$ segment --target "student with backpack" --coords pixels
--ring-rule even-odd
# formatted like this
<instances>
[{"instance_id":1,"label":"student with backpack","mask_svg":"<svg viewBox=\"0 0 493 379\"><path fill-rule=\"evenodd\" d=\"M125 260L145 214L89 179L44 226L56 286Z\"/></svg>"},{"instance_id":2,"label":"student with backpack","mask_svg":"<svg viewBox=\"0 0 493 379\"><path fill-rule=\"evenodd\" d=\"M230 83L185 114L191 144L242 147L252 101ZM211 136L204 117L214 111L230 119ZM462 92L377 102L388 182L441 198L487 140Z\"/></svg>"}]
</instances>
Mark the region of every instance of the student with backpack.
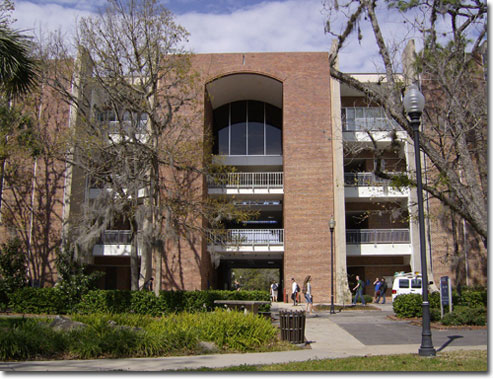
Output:
<instances>
[{"instance_id":1,"label":"student with backpack","mask_svg":"<svg viewBox=\"0 0 493 379\"><path fill-rule=\"evenodd\" d=\"M297 283L294 278L291 279L292 283L292 292L291 297L293 301L293 305L296 306L297 304L297 295L299 291L300 293L300 288L298 284Z\"/></svg>"},{"instance_id":2,"label":"student with backpack","mask_svg":"<svg viewBox=\"0 0 493 379\"><path fill-rule=\"evenodd\" d=\"M272 281L270 288L271 297L271 301L273 302L277 302L278 296L278 283L274 281Z\"/></svg>"},{"instance_id":3,"label":"student with backpack","mask_svg":"<svg viewBox=\"0 0 493 379\"><path fill-rule=\"evenodd\" d=\"M379 303L380 299L382 299L382 304L385 304L386 301L385 294L388 287L386 282L385 279L386 278L381 278L380 283L381 281L381 285L379 289L380 293L375 302L378 303Z\"/></svg>"},{"instance_id":4,"label":"student with backpack","mask_svg":"<svg viewBox=\"0 0 493 379\"><path fill-rule=\"evenodd\" d=\"M356 279L357 283L355 287L354 286L353 291L356 291L355 296L353 301L353 305L357 305L356 304L358 297L361 298L361 301L363 305L367 305L366 304L363 294L364 285L364 281L360 280L360 279L359 275L356 275Z\"/></svg>"}]
</instances>

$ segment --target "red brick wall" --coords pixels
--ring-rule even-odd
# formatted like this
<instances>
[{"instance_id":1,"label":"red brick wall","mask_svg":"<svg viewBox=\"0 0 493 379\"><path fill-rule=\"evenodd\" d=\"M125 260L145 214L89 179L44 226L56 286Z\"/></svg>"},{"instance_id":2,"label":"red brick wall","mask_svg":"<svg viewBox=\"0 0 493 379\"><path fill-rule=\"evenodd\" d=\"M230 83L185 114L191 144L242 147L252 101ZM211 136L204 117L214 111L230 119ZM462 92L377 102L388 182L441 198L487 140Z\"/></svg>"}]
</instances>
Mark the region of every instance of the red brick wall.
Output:
<instances>
[{"instance_id":1,"label":"red brick wall","mask_svg":"<svg viewBox=\"0 0 493 379\"><path fill-rule=\"evenodd\" d=\"M331 131L330 118L329 67L326 53L248 53L244 54L206 54L193 57L194 65L203 75L204 84L210 80L230 73L257 73L273 77L283 82L283 121L284 197L284 218L285 240L284 265L284 285L289 286L291 276L301 283L306 275L311 275L313 282L313 293L317 301L328 301L330 292L330 235L327 223L333 211Z\"/></svg>"}]
</instances>

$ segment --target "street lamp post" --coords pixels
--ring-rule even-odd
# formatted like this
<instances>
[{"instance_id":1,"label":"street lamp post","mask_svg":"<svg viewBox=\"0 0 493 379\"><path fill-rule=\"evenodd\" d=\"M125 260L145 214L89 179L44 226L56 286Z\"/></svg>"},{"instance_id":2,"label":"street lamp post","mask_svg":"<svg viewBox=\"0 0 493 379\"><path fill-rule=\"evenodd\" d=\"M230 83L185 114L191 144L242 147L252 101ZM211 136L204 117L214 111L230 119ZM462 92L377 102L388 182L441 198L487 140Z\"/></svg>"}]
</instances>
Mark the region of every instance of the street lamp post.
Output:
<instances>
[{"instance_id":1,"label":"street lamp post","mask_svg":"<svg viewBox=\"0 0 493 379\"><path fill-rule=\"evenodd\" d=\"M331 215L331 218L329 222L329 226L331 235L331 299L330 314L335 314L334 303L334 271L334 264L333 243L333 234L335 226L335 221L333 217Z\"/></svg>"},{"instance_id":2,"label":"street lamp post","mask_svg":"<svg viewBox=\"0 0 493 379\"><path fill-rule=\"evenodd\" d=\"M436 356L436 351L433 346L431 335L430 322L430 310L428 298L428 277L426 255L423 199L421 169L419 129L420 124L420 120L424 107L425 101L423 95L415 84L411 84L406 91L403 101L404 108L410 119L410 124L412 128L413 132L416 172L417 192L418 212L419 234L422 280L422 340L419 352L419 356Z\"/></svg>"}]
</instances>

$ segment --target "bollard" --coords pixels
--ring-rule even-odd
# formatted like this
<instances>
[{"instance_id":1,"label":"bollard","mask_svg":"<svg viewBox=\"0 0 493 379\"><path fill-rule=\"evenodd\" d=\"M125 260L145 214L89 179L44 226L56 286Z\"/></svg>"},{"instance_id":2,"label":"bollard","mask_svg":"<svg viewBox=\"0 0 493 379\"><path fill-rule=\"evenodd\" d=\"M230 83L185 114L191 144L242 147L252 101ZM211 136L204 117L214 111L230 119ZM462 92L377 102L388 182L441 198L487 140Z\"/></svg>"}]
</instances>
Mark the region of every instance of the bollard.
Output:
<instances>
[{"instance_id":1,"label":"bollard","mask_svg":"<svg viewBox=\"0 0 493 379\"><path fill-rule=\"evenodd\" d=\"M279 314L280 316L281 339L296 344L301 344L305 342L305 336L304 338L306 316L305 311L290 311L280 310Z\"/></svg>"}]
</instances>

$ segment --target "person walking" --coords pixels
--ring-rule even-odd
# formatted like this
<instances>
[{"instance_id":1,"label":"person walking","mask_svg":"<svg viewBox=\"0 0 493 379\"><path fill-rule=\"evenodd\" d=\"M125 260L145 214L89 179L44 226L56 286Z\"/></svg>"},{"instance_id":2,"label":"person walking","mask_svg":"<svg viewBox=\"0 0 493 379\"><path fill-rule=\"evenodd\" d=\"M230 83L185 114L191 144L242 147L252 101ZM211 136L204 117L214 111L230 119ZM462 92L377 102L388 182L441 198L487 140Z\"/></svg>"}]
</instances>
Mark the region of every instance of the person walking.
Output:
<instances>
[{"instance_id":1,"label":"person walking","mask_svg":"<svg viewBox=\"0 0 493 379\"><path fill-rule=\"evenodd\" d=\"M353 305L356 305L357 299L360 298L363 305L366 305L365 298L364 300L363 292L364 282L361 280L360 279L359 275L356 275L356 279L357 283L356 285L353 289L353 291L357 291L355 293L354 301L353 299Z\"/></svg>"},{"instance_id":2,"label":"person walking","mask_svg":"<svg viewBox=\"0 0 493 379\"><path fill-rule=\"evenodd\" d=\"M299 291L299 286L295 280L295 278L293 278L291 279L292 283L292 292L291 297L293 301L293 305L296 306L297 304L297 295Z\"/></svg>"},{"instance_id":3,"label":"person walking","mask_svg":"<svg viewBox=\"0 0 493 379\"><path fill-rule=\"evenodd\" d=\"M271 297L271 301L273 302L277 302L278 294L278 283L274 281L272 281L270 288Z\"/></svg>"},{"instance_id":4,"label":"person walking","mask_svg":"<svg viewBox=\"0 0 493 379\"><path fill-rule=\"evenodd\" d=\"M381 278L381 285L379 291L380 292L378 298L376 299L376 303L379 303L380 299L382 299L382 304L385 304L386 300L385 294L386 296L386 291L388 288L385 278Z\"/></svg>"},{"instance_id":5,"label":"person walking","mask_svg":"<svg viewBox=\"0 0 493 379\"><path fill-rule=\"evenodd\" d=\"M312 314L313 306L313 299L311 291L311 277L309 274L305 279L303 283L302 290L303 293L307 303L306 311L310 314Z\"/></svg>"},{"instance_id":6,"label":"person walking","mask_svg":"<svg viewBox=\"0 0 493 379\"><path fill-rule=\"evenodd\" d=\"M378 277L377 277L373 283L374 287L374 300L377 304L378 303L376 298L380 296L380 288L382 284L382 283Z\"/></svg>"}]
</instances>

